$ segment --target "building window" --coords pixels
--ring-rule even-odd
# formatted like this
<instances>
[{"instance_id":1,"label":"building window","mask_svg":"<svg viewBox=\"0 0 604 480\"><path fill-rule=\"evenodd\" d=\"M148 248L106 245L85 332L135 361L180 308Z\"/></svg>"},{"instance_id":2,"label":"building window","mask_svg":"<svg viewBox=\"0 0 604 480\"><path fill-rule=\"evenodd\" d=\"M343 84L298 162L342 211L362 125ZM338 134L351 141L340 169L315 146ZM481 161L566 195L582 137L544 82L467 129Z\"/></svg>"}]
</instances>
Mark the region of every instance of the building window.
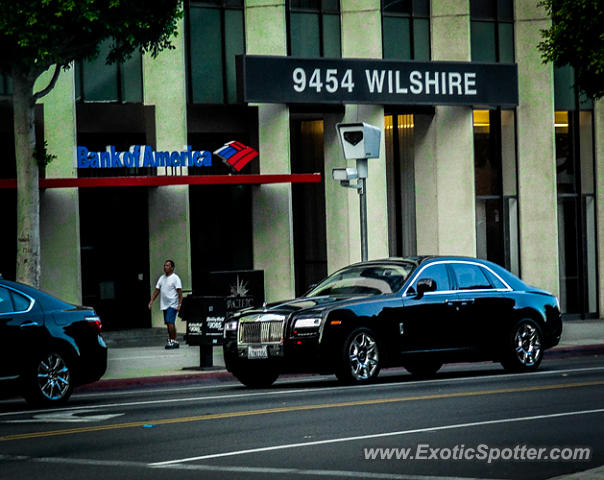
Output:
<instances>
[{"instance_id":1,"label":"building window","mask_svg":"<svg viewBox=\"0 0 604 480\"><path fill-rule=\"evenodd\" d=\"M289 55L296 57L316 57L337 58L341 57L340 0L288 0L288 13L289 43L288 47Z\"/></svg>"},{"instance_id":2,"label":"building window","mask_svg":"<svg viewBox=\"0 0 604 480\"><path fill-rule=\"evenodd\" d=\"M514 29L513 0L470 0L471 28L471 45L472 61L481 62L491 62L514 63Z\"/></svg>"},{"instance_id":3,"label":"building window","mask_svg":"<svg viewBox=\"0 0 604 480\"><path fill-rule=\"evenodd\" d=\"M101 45L99 56L92 60L76 62L75 72L76 78L76 101L91 102L142 103L143 99L142 80L142 55L140 51L136 52L125 62L107 65L106 58L110 48L110 40Z\"/></svg>"},{"instance_id":4,"label":"building window","mask_svg":"<svg viewBox=\"0 0 604 480\"><path fill-rule=\"evenodd\" d=\"M581 110L593 110L593 101L580 92L577 99L574 85L575 83L574 72L574 68L567 64L566 66L554 68L554 91L555 109L558 111L566 111L575 110L577 101L580 105Z\"/></svg>"},{"instance_id":5,"label":"building window","mask_svg":"<svg viewBox=\"0 0 604 480\"><path fill-rule=\"evenodd\" d=\"M9 74L0 74L0 95L12 95L12 80Z\"/></svg>"},{"instance_id":6,"label":"building window","mask_svg":"<svg viewBox=\"0 0 604 480\"><path fill-rule=\"evenodd\" d=\"M322 181L320 184L292 184L292 190L295 278L295 289L297 297L308 290L311 285L318 282L327 275L326 225L325 202L325 187ZM324 125L323 120L302 120L292 119L291 124L292 144L291 142L292 173L308 173L324 171Z\"/></svg>"},{"instance_id":7,"label":"building window","mask_svg":"<svg viewBox=\"0 0 604 480\"><path fill-rule=\"evenodd\" d=\"M430 60L430 9L428 0L382 0L383 59L412 60Z\"/></svg>"},{"instance_id":8,"label":"building window","mask_svg":"<svg viewBox=\"0 0 604 480\"><path fill-rule=\"evenodd\" d=\"M204 104L231 104L237 102L235 56L245 53L243 0L207 0L205 1L189 1L185 7L187 58L188 95L189 103Z\"/></svg>"},{"instance_id":9,"label":"building window","mask_svg":"<svg viewBox=\"0 0 604 480\"><path fill-rule=\"evenodd\" d=\"M593 125L593 112L588 110L579 111L555 111L556 160L557 178L559 263L560 273L560 300L563 313L583 317L597 317L597 299L598 285L597 272L595 172Z\"/></svg>"},{"instance_id":10,"label":"building window","mask_svg":"<svg viewBox=\"0 0 604 480\"><path fill-rule=\"evenodd\" d=\"M517 176L515 136L515 115L514 110L477 110L473 112L474 126L475 189L476 193L476 224L477 256L494 262L507 268L519 275Z\"/></svg>"},{"instance_id":11,"label":"building window","mask_svg":"<svg viewBox=\"0 0 604 480\"><path fill-rule=\"evenodd\" d=\"M414 116L410 114L394 114L385 116L385 151L386 155L388 216L389 252L391 256L412 256L417 254L415 186L414 153Z\"/></svg>"}]
</instances>

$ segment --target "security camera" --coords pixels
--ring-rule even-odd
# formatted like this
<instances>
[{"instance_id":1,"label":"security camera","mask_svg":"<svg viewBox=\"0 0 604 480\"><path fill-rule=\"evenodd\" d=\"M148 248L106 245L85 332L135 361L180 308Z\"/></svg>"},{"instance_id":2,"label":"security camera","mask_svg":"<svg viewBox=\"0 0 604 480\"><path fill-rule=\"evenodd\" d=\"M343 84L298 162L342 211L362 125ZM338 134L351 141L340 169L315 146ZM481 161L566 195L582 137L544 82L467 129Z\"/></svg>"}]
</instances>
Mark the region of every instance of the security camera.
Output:
<instances>
[{"instance_id":1,"label":"security camera","mask_svg":"<svg viewBox=\"0 0 604 480\"><path fill-rule=\"evenodd\" d=\"M356 168L333 168L332 173L333 179L339 181L348 181L353 180L358 178L358 173Z\"/></svg>"},{"instance_id":2,"label":"security camera","mask_svg":"<svg viewBox=\"0 0 604 480\"><path fill-rule=\"evenodd\" d=\"M363 122L363 123L336 124L344 156L348 160L375 158L379 158L380 140L381 130L376 127Z\"/></svg>"}]
</instances>

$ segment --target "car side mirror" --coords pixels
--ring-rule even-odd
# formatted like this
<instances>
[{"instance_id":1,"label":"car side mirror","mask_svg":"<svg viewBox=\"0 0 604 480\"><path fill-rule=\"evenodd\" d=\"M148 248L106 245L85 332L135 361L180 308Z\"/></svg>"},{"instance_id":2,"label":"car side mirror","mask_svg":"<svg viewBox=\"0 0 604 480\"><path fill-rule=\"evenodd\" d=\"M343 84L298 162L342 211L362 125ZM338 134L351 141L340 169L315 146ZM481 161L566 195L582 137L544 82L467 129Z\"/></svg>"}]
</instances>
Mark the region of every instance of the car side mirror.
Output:
<instances>
[{"instance_id":1,"label":"car side mirror","mask_svg":"<svg viewBox=\"0 0 604 480\"><path fill-rule=\"evenodd\" d=\"M437 284L435 280L428 278L423 278L418 281L416 285L417 295L421 297L427 292L437 291Z\"/></svg>"}]
</instances>

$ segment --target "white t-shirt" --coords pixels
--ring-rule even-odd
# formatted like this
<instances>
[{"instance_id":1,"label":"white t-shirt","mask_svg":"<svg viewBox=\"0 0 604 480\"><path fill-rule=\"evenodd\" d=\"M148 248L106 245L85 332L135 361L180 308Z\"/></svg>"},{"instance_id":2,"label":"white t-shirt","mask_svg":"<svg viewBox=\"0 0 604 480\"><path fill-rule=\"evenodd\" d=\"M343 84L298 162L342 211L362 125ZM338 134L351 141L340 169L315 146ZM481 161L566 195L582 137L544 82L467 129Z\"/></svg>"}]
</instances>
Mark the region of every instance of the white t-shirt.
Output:
<instances>
[{"instance_id":1,"label":"white t-shirt","mask_svg":"<svg viewBox=\"0 0 604 480\"><path fill-rule=\"evenodd\" d=\"M169 308L178 308L178 294L177 289L182 289L181 281L177 274L173 273L167 277L164 273L158 280L156 288L160 290L160 310L166 310Z\"/></svg>"}]
</instances>

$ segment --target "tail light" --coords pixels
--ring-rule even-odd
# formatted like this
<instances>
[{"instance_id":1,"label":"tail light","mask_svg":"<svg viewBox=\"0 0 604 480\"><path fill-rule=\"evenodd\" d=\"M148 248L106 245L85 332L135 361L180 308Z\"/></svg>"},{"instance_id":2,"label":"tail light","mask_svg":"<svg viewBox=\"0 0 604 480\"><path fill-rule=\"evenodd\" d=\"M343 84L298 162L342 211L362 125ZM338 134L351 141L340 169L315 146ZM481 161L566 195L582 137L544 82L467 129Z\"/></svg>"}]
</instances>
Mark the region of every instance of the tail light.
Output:
<instances>
[{"instance_id":1,"label":"tail light","mask_svg":"<svg viewBox=\"0 0 604 480\"><path fill-rule=\"evenodd\" d=\"M97 334L101 334L102 330L102 323L100 317L97 315L93 316L89 316L85 318L86 321L90 323L90 324L96 332Z\"/></svg>"}]
</instances>

